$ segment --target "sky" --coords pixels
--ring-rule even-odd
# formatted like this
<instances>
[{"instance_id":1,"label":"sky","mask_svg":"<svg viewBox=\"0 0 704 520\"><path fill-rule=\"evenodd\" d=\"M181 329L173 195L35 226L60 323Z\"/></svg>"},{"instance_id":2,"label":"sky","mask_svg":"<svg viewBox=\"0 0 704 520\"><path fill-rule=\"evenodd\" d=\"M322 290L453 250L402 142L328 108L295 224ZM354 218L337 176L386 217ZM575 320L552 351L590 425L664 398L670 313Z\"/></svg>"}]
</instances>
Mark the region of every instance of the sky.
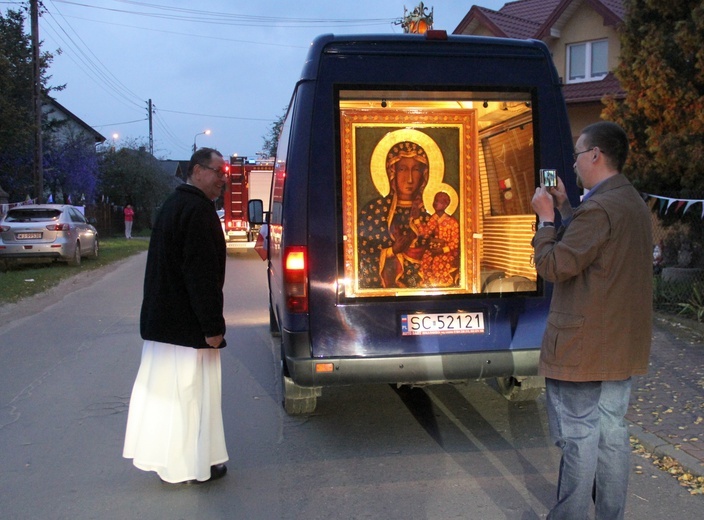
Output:
<instances>
[{"instance_id":1,"label":"sky","mask_svg":"<svg viewBox=\"0 0 704 520\"><path fill-rule=\"evenodd\" d=\"M82 0L41 0L45 9L38 22L42 49L55 55L49 70L49 86L66 85L64 90L52 93L57 101L108 139L106 143L117 147L149 143L148 101L153 105L152 129L154 154L158 159L188 160L194 144L216 148L224 155L257 156L274 122L283 115L301 71L310 42L319 34L403 33L401 26L392 23L419 4L417 0L357 0L345 2L334 0ZM497 10L507 2L496 0L429 0L424 5L434 11L434 28L452 32L474 4ZM3 9L19 7L23 2L1 2Z\"/></svg>"}]
</instances>

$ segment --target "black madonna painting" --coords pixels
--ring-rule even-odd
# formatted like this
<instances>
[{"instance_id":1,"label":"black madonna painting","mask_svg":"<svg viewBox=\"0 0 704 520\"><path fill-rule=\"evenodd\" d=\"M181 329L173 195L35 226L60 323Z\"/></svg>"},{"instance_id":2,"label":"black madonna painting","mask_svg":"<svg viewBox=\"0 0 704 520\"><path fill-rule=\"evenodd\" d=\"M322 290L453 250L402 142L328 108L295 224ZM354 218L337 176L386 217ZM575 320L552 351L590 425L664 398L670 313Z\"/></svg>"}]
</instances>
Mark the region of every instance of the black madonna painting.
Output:
<instances>
[{"instance_id":1,"label":"black madonna painting","mask_svg":"<svg viewBox=\"0 0 704 520\"><path fill-rule=\"evenodd\" d=\"M358 109L341 111L342 133L343 212L345 270L345 295L350 296L378 296L435 292L459 293L475 292L478 269L476 262L476 232L477 210L472 203L478 198L475 152L476 130L473 110L452 111L430 110L412 112Z\"/></svg>"}]
</instances>

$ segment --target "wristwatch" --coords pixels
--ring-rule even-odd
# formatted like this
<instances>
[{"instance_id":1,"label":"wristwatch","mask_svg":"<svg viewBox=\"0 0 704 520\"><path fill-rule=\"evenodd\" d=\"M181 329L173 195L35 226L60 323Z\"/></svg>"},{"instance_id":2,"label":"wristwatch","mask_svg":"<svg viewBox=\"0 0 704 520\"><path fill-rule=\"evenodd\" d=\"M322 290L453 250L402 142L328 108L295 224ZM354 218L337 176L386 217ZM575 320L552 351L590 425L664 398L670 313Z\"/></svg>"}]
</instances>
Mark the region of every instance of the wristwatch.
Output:
<instances>
[{"instance_id":1,"label":"wristwatch","mask_svg":"<svg viewBox=\"0 0 704 520\"><path fill-rule=\"evenodd\" d=\"M537 229L539 230L545 227L555 227L554 222L548 221L544 221L539 223Z\"/></svg>"}]
</instances>

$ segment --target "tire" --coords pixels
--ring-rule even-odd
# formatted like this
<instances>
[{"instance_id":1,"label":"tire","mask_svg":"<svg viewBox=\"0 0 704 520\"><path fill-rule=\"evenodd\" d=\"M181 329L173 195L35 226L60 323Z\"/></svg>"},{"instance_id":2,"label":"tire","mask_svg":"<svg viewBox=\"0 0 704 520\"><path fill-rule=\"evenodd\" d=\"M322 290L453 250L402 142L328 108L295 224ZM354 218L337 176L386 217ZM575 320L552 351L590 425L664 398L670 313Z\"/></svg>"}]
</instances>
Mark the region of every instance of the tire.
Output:
<instances>
[{"instance_id":1,"label":"tire","mask_svg":"<svg viewBox=\"0 0 704 520\"><path fill-rule=\"evenodd\" d=\"M532 401L538 398L544 389L544 378L537 376L530 376L519 379L510 375L509 377L500 377L496 378L499 391L503 397L512 402L519 402Z\"/></svg>"},{"instance_id":2,"label":"tire","mask_svg":"<svg viewBox=\"0 0 704 520\"><path fill-rule=\"evenodd\" d=\"M321 387L303 387L296 384L290 376L285 360L283 346L283 341L281 344L281 357L280 368L282 391L282 404L284 409L288 415L297 415L310 414L315 411L317 404L317 397L321 395Z\"/></svg>"},{"instance_id":3,"label":"tire","mask_svg":"<svg viewBox=\"0 0 704 520\"><path fill-rule=\"evenodd\" d=\"M91 258L96 259L98 258L99 254L99 242L97 237L95 237L94 242L93 248L91 252Z\"/></svg>"},{"instance_id":4,"label":"tire","mask_svg":"<svg viewBox=\"0 0 704 520\"><path fill-rule=\"evenodd\" d=\"M73 257L68 260L68 265L73 267L80 266L81 260L81 252L80 243L77 242Z\"/></svg>"},{"instance_id":5,"label":"tire","mask_svg":"<svg viewBox=\"0 0 704 520\"><path fill-rule=\"evenodd\" d=\"M315 411L317 404L317 395L314 394L315 389L302 387L294 383L290 377L284 376L282 384L283 390L283 407L288 415L297 415L310 414ZM301 394L305 395L303 398Z\"/></svg>"}]
</instances>

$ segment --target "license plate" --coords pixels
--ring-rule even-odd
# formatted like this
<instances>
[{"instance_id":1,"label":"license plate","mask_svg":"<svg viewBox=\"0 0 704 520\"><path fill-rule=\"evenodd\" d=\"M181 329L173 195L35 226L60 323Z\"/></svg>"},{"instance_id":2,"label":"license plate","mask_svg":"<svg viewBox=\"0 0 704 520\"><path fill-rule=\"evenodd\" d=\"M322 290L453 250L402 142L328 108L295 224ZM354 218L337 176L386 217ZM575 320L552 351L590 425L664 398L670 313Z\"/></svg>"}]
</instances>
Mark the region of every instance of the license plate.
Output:
<instances>
[{"instance_id":1,"label":"license plate","mask_svg":"<svg viewBox=\"0 0 704 520\"><path fill-rule=\"evenodd\" d=\"M16 237L18 240L35 239L41 239L42 237L42 233L38 232L34 232L32 233L17 233Z\"/></svg>"},{"instance_id":2,"label":"license plate","mask_svg":"<svg viewBox=\"0 0 704 520\"><path fill-rule=\"evenodd\" d=\"M485 329L484 326L484 316L483 312L458 312L456 313L418 314L407 314L401 315L401 325L402 335L449 334L464 334L483 333Z\"/></svg>"}]
</instances>

